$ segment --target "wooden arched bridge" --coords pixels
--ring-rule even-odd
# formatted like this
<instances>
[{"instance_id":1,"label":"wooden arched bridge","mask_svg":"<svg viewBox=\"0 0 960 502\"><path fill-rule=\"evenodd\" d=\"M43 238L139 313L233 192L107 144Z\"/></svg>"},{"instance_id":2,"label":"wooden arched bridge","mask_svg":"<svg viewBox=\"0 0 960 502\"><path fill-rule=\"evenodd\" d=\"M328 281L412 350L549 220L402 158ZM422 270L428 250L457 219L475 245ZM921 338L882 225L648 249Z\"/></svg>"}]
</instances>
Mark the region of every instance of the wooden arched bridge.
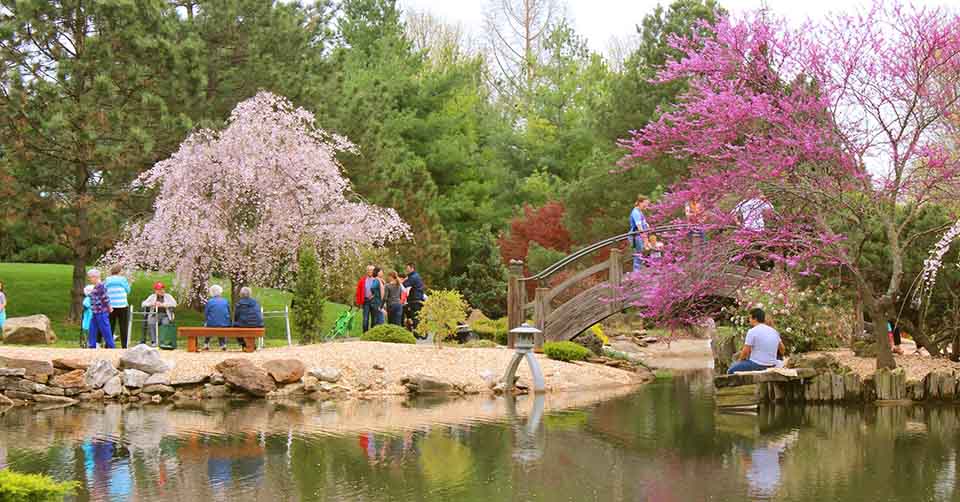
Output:
<instances>
[{"instance_id":1,"label":"wooden arched bridge","mask_svg":"<svg viewBox=\"0 0 960 502\"><path fill-rule=\"evenodd\" d=\"M687 225L669 225L642 232L629 232L596 242L577 251L532 276L524 277L523 262L511 261L508 288L508 325L510 330L532 317L536 327L544 333L537 343L538 349L543 341L556 341L572 339L595 324L639 302L638 293L623 290L622 286L626 275L624 269L630 270L632 258L629 246L626 252L620 247L621 243L643 234L652 235L662 234L685 237L691 228ZM767 274L761 270L732 264L724 270L718 295L731 297L749 282ZM596 260L605 250L609 252L609 258L583 268L590 256ZM528 301L528 287L535 285L534 300ZM513 339L511 335L508 346L513 346Z\"/></svg>"}]
</instances>

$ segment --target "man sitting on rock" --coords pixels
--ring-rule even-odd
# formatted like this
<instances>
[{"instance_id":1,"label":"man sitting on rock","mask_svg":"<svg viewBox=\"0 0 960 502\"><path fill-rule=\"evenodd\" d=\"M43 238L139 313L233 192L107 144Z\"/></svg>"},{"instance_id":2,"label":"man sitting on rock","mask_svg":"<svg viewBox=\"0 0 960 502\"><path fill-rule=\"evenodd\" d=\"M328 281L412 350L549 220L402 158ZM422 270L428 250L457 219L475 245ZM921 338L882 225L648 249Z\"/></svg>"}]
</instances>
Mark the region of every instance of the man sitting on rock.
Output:
<instances>
[{"instance_id":1,"label":"man sitting on rock","mask_svg":"<svg viewBox=\"0 0 960 502\"><path fill-rule=\"evenodd\" d=\"M740 372L761 371L774 367L780 367L783 363L778 358L778 353L785 353L785 349L779 334L775 329L765 324L765 312L761 309L757 308L750 311L750 322L752 327L747 333L743 348L738 361L729 368L728 374Z\"/></svg>"},{"instance_id":2,"label":"man sitting on rock","mask_svg":"<svg viewBox=\"0 0 960 502\"><path fill-rule=\"evenodd\" d=\"M244 328L262 328L264 325L262 310L258 302L251 297L253 291L248 287L242 287L239 292L239 299L235 306L233 326ZM246 347L244 339L240 337L239 342L242 348Z\"/></svg>"}]
</instances>

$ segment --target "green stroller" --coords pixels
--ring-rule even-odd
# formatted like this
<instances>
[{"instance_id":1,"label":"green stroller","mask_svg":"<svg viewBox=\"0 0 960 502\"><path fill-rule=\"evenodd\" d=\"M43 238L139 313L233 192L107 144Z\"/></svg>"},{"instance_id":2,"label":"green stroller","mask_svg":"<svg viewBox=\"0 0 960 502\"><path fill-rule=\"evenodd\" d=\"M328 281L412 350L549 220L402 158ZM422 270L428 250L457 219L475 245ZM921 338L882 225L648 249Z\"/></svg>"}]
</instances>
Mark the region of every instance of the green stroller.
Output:
<instances>
[{"instance_id":1,"label":"green stroller","mask_svg":"<svg viewBox=\"0 0 960 502\"><path fill-rule=\"evenodd\" d=\"M337 338L346 338L352 330L356 314L355 309L351 307L350 309L341 313L337 318L334 324L328 332L323 336L322 341L326 342L331 341Z\"/></svg>"}]
</instances>

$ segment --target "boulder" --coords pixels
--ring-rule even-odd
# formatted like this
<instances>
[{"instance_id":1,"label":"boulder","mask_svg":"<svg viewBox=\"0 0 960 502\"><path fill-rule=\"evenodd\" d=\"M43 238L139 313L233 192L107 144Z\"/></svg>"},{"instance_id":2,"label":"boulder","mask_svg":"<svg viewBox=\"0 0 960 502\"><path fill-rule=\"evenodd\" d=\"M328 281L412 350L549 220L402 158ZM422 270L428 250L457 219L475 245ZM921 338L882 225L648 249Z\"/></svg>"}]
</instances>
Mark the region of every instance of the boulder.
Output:
<instances>
[{"instance_id":1,"label":"boulder","mask_svg":"<svg viewBox=\"0 0 960 502\"><path fill-rule=\"evenodd\" d=\"M2 337L4 343L13 344L26 344L33 345L54 343L57 339L52 327L50 320L46 315L34 315L32 316L12 318L7 319L3 327Z\"/></svg>"},{"instance_id":2,"label":"boulder","mask_svg":"<svg viewBox=\"0 0 960 502\"><path fill-rule=\"evenodd\" d=\"M135 369L125 369L122 374L123 386L130 388L140 388L145 385L150 375L145 372Z\"/></svg>"},{"instance_id":3,"label":"boulder","mask_svg":"<svg viewBox=\"0 0 960 502\"><path fill-rule=\"evenodd\" d=\"M218 372L213 372L209 377L209 382L214 385L224 385L226 380L222 377L224 376Z\"/></svg>"},{"instance_id":4,"label":"boulder","mask_svg":"<svg viewBox=\"0 0 960 502\"><path fill-rule=\"evenodd\" d=\"M453 386L448 382L433 376L418 373L401 378L401 384L405 386L410 393L417 394L442 393L449 393L454 390Z\"/></svg>"},{"instance_id":5,"label":"boulder","mask_svg":"<svg viewBox=\"0 0 960 502\"><path fill-rule=\"evenodd\" d=\"M105 396L110 397L115 397L120 395L123 391L123 386L121 378L119 374L112 376L103 386L102 389Z\"/></svg>"},{"instance_id":6,"label":"boulder","mask_svg":"<svg viewBox=\"0 0 960 502\"><path fill-rule=\"evenodd\" d=\"M319 379L311 375L307 375L302 378L302 383L306 392L312 392L316 391L320 383Z\"/></svg>"},{"instance_id":7,"label":"boulder","mask_svg":"<svg viewBox=\"0 0 960 502\"><path fill-rule=\"evenodd\" d=\"M603 341L594 333L588 330L575 337L572 341L586 348L596 355L602 355Z\"/></svg>"},{"instance_id":8,"label":"boulder","mask_svg":"<svg viewBox=\"0 0 960 502\"><path fill-rule=\"evenodd\" d=\"M171 385L171 381L168 373L158 373L149 376L145 381L144 386L157 385L162 385L167 386Z\"/></svg>"},{"instance_id":9,"label":"boulder","mask_svg":"<svg viewBox=\"0 0 960 502\"><path fill-rule=\"evenodd\" d=\"M310 370L309 374L322 382L336 383L341 379L342 375L340 369L329 367L322 368L318 368Z\"/></svg>"},{"instance_id":10,"label":"boulder","mask_svg":"<svg viewBox=\"0 0 960 502\"><path fill-rule=\"evenodd\" d=\"M210 378L206 375L188 375L184 376L180 376L170 379L169 385L175 386L194 385L199 385L204 383Z\"/></svg>"},{"instance_id":11,"label":"boulder","mask_svg":"<svg viewBox=\"0 0 960 502\"><path fill-rule=\"evenodd\" d=\"M86 386L85 379L85 370L81 369L77 369L54 377L53 378L50 383L54 386L64 388L64 389L81 388Z\"/></svg>"},{"instance_id":12,"label":"boulder","mask_svg":"<svg viewBox=\"0 0 960 502\"><path fill-rule=\"evenodd\" d=\"M68 406L74 405L78 402L77 400L69 397L38 394L33 396L34 401L38 403L51 404L56 404Z\"/></svg>"},{"instance_id":13,"label":"boulder","mask_svg":"<svg viewBox=\"0 0 960 502\"><path fill-rule=\"evenodd\" d=\"M34 395L31 393L24 392L12 390L6 390L5 393L8 398L14 399L22 401L32 401Z\"/></svg>"},{"instance_id":14,"label":"boulder","mask_svg":"<svg viewBox=\"0 0 960 502\"><path fill-rule=\"evenodd\" d=\"M229 390L225 385L221 385L205 384L201 394L204 399L215 399L227 397Z\"/></svg>"},{"instance_id":15,"label":"boulder","mask_svg":"<svg viewBox=\"0 0 960 502\"><path fill-rule=\"evenodd\" d=\"M102 387L112 378L119 374L110 361L100 359L92 362L86 371L85 380L85 384L92 389L98 389Z\"/></svg>"},{"instance_id":16,"label":"boulder","mask_svg":"<svg viewBox=\"0 0 960 502\"><path fill-rule=\"evenodd\" d=\"M262 397L268 393L276 389L276 385L273 379L267 372L260 368L256 367L253 363L246 359L232 358L223 361L216 365L216 370L223 375L226 382L233 386L243 390L252 395Z\"/></svg>"},{"instance_id":17,"label":"boulder","mask_svg":"<svg viewBox=\"0 0 960 502\"><path fill-rule=\"evenodd\" d=\"M144 344L139 344L134 347L126 351L121 355L119 365L121 369L131 368L140 370L149 374L165 373L171 369L171 365L161 359L160 350L148 346Z\"/></svg>"},{"instance_id":18,"label":"boulder","mask_svg":"<svg viewBox=\"0 0 960 502\"><path fill-rule=\"evenodd\" d=\"M89 366L89 364L83 361L77 359L63 358L59 358L52 361L54 368L59 369L70 371L77 370L86 370Z\"/></svg>"},{"instance_id":19,"label":"boulder","mask_svg":"<svg viewBox=\"0 0 960 502\"><path fill-rule=\"evenodd\" d=\"M12 400L6 396L4 394L0 393L0 408L11 406L14 404Z\"/></svg>"},{"instance_id":20,"label":"boulder","mask_svg":"<svg viewBox=\"0 0 960 502\"><path fill-rule=\"evenodd\" d=\"M103 399L105 394L102 389L98 389L90 392L81 393L76 397L81 401L98 401Z\"/></svg>"},{"instance_id":21,"label":"boulder","mask_svg":"<svg viewBox=\"0 0 960 502\"><path fill-rule=\"evenodd\" d=\"M43 375L53 376L54 372L53 363L46 361L42 361L23 359L0 357L0 367L10 368L14 369L21 368L25 370L24 376Z\"/></svg>"},{"instance_id":22,"label":"boulder","mask_svg":"<svg viewBox=\"0 0 960 502\"><path fill-rule=\"evenodd\" d=\"M35 393L40 394L55 396L64 396L65 392L63 388L57 387L52 387L41 384L36 384Z\"/></svg>"},{"instance_id":23,"label":"boulder","mask_svg":"<svg viewBox=\"0 0 960 502\"><path fill-rule=\"evenodd\" d=\"M22 368L0 368L0 378L5 377L24 377L26 374L26 369Z\"/></svg>"},{"instance_id":24,"label":"boulder","mask_svg":"<svg viewBox=\"0 0 960 502\"><path fill-rule=\"evenodd\" d=\"M810 368L815 370L819 373L829 372L844 373L843 368L833 355L824 353L811 353L809 354L797 354L791 355L786 365L787 368Z\"/></svg>"},{"instance_id":25,"label":"boulder","mask_svg":"<svg viewBox=\"0 0 960 502\"><path fill-rule=\"evenodd\" d=\"M175 390L174 388L168 385L158 384L150 384L152 385L147 385L142 389L142 393L151 395L155 394L166 395L170 395L174 394Z\"/></svg>"},{"instance_id":26,"label":"boulder","mask_svg":"<svg viewBox=\"0 0 960 502\"><path fill-rule=\"evenodd\" d=\"M50 375L43 374L39 374L29 375L29 374L24 376L24 378L37 383L44 384L48 383L49 379L50 379Z\"/></svg>"},{"instance_id":27,"label":"boulder","mask_svg":"<svg viewBox=\"0 0 960 502\"><path fill-rule=\"evenodd\" d=\"M302 383L295 383L280 388L267 394L267 399L286 399L304 396L308 393Z\"/></svg>"},{"instance_id":28,"label":"boulder","mask_svg":"<svg viewBox=\"0 0 960 502\"><path fill-rule=\"evenodd\" d=\"M263 364L263 369L279 384L286 384L298 382L303 376L306 370L305 366L301 361L294 359L281 359L268 361Z\"/></svg>"}]
</instances>

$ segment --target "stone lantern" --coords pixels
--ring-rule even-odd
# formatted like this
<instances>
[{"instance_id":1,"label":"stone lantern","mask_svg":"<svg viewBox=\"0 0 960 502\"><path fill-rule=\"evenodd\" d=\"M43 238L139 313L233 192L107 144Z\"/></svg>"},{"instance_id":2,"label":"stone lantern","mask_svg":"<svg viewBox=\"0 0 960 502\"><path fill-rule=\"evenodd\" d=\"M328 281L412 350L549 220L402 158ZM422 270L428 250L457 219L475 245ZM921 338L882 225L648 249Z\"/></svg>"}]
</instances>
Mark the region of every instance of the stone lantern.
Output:
<instances>
[{"instance_id":1,"label":"stone lantern","mask_svg":"<svg viewBox=\"0 0 960 502\"><path fill-rule=\"evenodd\" d=\"M509 332L515 336L515 353L510 363L504 376L503 382L507 391L514 388L515 376L521 360L526 359L529 366L533 379L533 391L538 393L545 392L545 382L538 362L533 353L536 336L542 334L542 331L525 323Z\"/></svg>"}]
</instances>

